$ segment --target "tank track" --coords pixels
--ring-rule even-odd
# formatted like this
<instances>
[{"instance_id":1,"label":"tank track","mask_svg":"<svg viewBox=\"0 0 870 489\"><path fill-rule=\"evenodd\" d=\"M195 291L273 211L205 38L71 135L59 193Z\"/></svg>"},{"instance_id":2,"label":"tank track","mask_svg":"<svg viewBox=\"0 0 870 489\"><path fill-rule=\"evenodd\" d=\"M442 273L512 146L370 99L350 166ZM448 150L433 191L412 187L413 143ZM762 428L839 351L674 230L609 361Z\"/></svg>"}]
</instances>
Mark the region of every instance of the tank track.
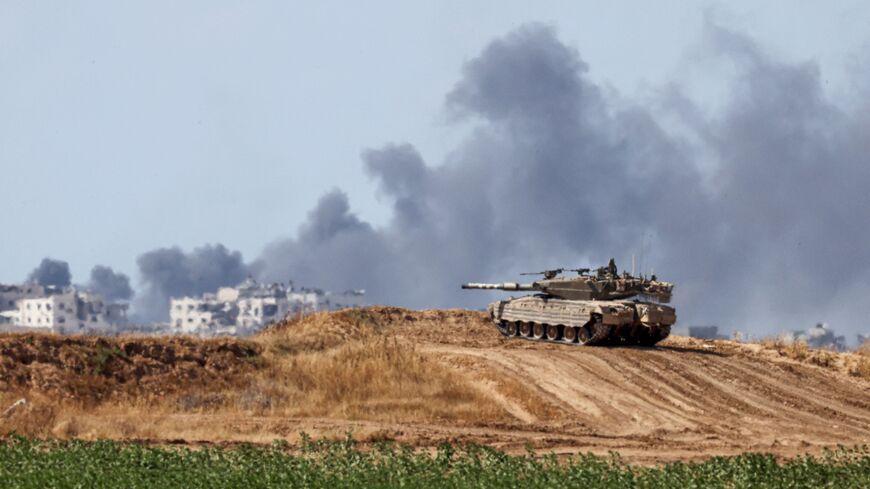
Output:
<instances>
[{"instance_id":1,"label":"tank track","mask_svg":"<svg viewBox=\"0 0 870 489\"><path fill-rule=\"evenodd\" d=\"M598 317L581 327L570 327L559 325L548 325L540 323L502 320L495 324L501 334L508 337L517 337L525 340L565 344L570 344L578 346L613 345L631 345L652 346L668 337L671 329L670 325L648 326L641 324L637 324L618 327L603 324Z\"/></svg>"}]
</instances>

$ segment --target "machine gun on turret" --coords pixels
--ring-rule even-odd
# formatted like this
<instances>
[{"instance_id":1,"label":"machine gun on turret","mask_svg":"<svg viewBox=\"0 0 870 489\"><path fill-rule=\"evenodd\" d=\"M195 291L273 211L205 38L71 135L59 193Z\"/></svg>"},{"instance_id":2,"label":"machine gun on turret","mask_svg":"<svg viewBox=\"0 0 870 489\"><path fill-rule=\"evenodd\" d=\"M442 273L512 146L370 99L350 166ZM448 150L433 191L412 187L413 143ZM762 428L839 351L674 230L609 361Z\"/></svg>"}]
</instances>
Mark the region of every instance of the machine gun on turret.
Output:
<instances>
[{"instance_id":1,"label":"machine gun on turret","mask_svg":"<svg viewBox=\"0 0 870 489\"><path fill-rule=\"evenodd\" d=\"M564 268L557 268L555 269L546 270L538 272L526 272L520 273L520 275L527 276L539 275L543 275L545 280L553 279L557 277L559 273L568 272L576 272L577 274L582 276L588 274L591 270L591 268L574 268L570 269ZM608 270L606 267L601 267L597 270L603 271Z\"/></svg>"},{"instance_id":2,"label":"machine gun on turret","mask_svg":"<svg viewBox=\"0 0 870 489\"><path fill-rule=\"evenodd\" d=\"M543 275L545 279L552 279L554 278L565 270L562 268L558 268L556 269L547 270L539 272L527 272L521 273L519 274L525 276L534 275Z\"/></svg>"}]
</instances>

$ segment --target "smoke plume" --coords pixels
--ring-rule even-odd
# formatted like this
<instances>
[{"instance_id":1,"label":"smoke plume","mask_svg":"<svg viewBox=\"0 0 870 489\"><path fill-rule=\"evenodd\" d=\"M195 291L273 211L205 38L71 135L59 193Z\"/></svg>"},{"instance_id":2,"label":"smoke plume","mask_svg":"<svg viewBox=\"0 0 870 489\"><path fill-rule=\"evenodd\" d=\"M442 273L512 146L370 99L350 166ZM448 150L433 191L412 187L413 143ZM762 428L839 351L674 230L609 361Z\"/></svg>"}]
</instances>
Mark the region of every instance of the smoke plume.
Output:
<instances>
[{"instance_id":1,"label":"smoke plume","mask_svg":"<svg viewBox=\"0 0 870 489\"><path fill-rule=\"evenodd\" d=\"M28 277L28 281L44 286L68 287L71 283L71 273L67 262L50 258L44 258L38 267L33 270Z\"/></svg>"},{"instance_id":2,"label":"smoke plume","mask_svg":"<svg viewBox=\"0 0 870 489\"><path fill-rule=\"evenodd\" d=\"M357 282L357 288L369 284L378 289L392 289L388 279L393 278L390 272L391 251L383 236L351 212L346 195L338 190L333 190L323 196L309 213L306 224L301 227L297 238L279 241L268 245L262 256L253 265L256 274L265 282L294 280L297 284L322 287L334 290L345 290ZM332 259L341 259L341 263L331 264ZM357 281L358 277L366 277L365 283Z\"/></svg>"},{"instance_id":3,"label":"smoke plume","mask_svg":"<svg viewBox=\"0 0 870 489\"><path fill-rule=\"evenodd\" d=\"M222 244L204 246L187 253L177 247L156 249L140 255L137 260L142 284L142 289L135 302L138 319L143 321L164 320L169 316L169 298L200 294L215 291L220 287L236 285L245 279L249 272L239 251L230 251Z\"/></svg>"},{"instance_id":4,"label":"smoke plume","mask_svg":"<svg viewBox=\"0 0 870 489\"><path fill-rule=\"evenodd\" d=\"M86 287L87 289L100 295L105 301L112 302L119 300L129 300L133 295L133 290L130 284L130 280L128 276L122 273L117 273L110 267L98 265L91 270L90 276L90 280Z\"/></svg>"},{"instance_id":5,"label":"smoke plume","mask_svg":"<svg viewBox=\"0 0 870 489\"><path fill-rule=\"evenodd\" d=\"M329 277L344 286L364 287L371 292L370 300L415 306L480 306L486 297L460 292L457 285L468 280L508 280L519 271L563 264L578 266L625 254L662 211L673 214L671 199L694 189L699 178L693 165L641 107L618 112L606 102L601 89L586 79L587 66L575 50L561 43L547 26L529 25L496 40L464 67L462 77L446 97L446 108L457 121L477 124L467 140L440 166L427 165L417 150L408 144L393 144L363 152L365 168L393 209L393 219L387 227L375 230L353 218L353 225L341 226L349 212L345 197L330 194L343 202L342 213L322 212L318 205L297 239L271 244L261 258L258 269L272 279L274 270L298 274L315 263L310 278ZM314 237L309 230L323 227L332 230Z\"/></svg>"}]
</instances>

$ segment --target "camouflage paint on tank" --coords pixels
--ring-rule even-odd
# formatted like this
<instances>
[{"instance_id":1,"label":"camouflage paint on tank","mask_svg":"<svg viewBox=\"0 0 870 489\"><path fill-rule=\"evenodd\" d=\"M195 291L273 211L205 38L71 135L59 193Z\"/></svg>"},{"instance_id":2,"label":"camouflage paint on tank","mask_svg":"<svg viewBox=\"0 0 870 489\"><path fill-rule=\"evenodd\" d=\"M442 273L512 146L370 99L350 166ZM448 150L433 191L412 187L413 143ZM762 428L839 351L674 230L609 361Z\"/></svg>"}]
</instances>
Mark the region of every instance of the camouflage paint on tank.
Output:
<instances>
[{"instance_id":1,"label":"camouflage paint on tank","mask_svg":"<svg viewBox=\"0 0 870 489\"><path fill-rule=\"evenodd\" d=\"M636 277L627 273L619 274L612 259L608 266L599 268L592 274L589 269L572 269L578 275L571 277L559 276L565 269L549 270L540 273L544 279L525 284L512 282L497 284L470 283L463 285L463 289L489 289L538 292L533 295L497 301L489 305L490 316L502 334L539 340L581 344L637 344L652 345L667 337L676 319L675 309L664 304L670 301L673 284L660 281L655 277ZM651 300L629 300L642 295Z\"/></svg>"}]
</instances>

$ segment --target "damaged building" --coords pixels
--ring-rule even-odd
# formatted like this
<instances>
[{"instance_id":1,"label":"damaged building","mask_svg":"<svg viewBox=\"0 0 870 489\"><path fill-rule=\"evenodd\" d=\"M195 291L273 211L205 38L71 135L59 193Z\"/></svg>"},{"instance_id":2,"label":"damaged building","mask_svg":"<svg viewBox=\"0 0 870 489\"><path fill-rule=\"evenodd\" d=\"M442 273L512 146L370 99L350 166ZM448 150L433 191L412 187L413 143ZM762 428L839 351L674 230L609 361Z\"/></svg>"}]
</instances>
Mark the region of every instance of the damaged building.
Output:
<instances>
[{"instance_id":1,"label":"damaged building","mask_svg":"<svg viewBox=\"0 0 870 489\"><path fill-rule=\"evenodd\" d=\"M87 334L94 333L105 334L114 333L128 323L127 314L128 304L107 303L97 294L79 290L74 287L56 287L24 284L22 285L0 285L0 321L7 329L26 330L45 330L60 334Z\"/></svg>"},{"instance_id":2,"label":"damaged building","mask_svg":"<svg viewBox=\"0 0 870 489\"><path fill-rule=\"evenodd\" d=\"M812 348L819 348L837 351L843 351L847 350L847 345L845 337L837 334L824 323L818 323L816 326L805 330L794 331L780 335L780 339L788 343L795 342L803 342Z\"/></svg>"},{"instance_id":3,"label":"damaged building","mask_svg":"<svg viewBox=\"0 0 870 489\"><path fill-rule=\"evenodd\" d=\"M17 310L17 302L22 299L28 298L41 297L45 295L46 288L36 284L8 285L0 284L0 313L8 312ZM10 315L0 315L0 322L8 322Z\"/></svg>"},{"instance_id":4,"label":"damaged building","mask_svg":"<svg viewBox=\"0 0 870 489\"><path fill-rule=\"evenodd\" d=\"M193 297L172 298L170 305L170 328L173 333L205 336L224 335L246 335L251 334L274 322L289 316L300 316L319 311L340 309L360 306L364 291L349 291L337 294L316 289L296 289L292 283L285 285L280 283L260 284L250 278L237 286L220 288L216 293Z\"/></svg>"}]
</instances>

